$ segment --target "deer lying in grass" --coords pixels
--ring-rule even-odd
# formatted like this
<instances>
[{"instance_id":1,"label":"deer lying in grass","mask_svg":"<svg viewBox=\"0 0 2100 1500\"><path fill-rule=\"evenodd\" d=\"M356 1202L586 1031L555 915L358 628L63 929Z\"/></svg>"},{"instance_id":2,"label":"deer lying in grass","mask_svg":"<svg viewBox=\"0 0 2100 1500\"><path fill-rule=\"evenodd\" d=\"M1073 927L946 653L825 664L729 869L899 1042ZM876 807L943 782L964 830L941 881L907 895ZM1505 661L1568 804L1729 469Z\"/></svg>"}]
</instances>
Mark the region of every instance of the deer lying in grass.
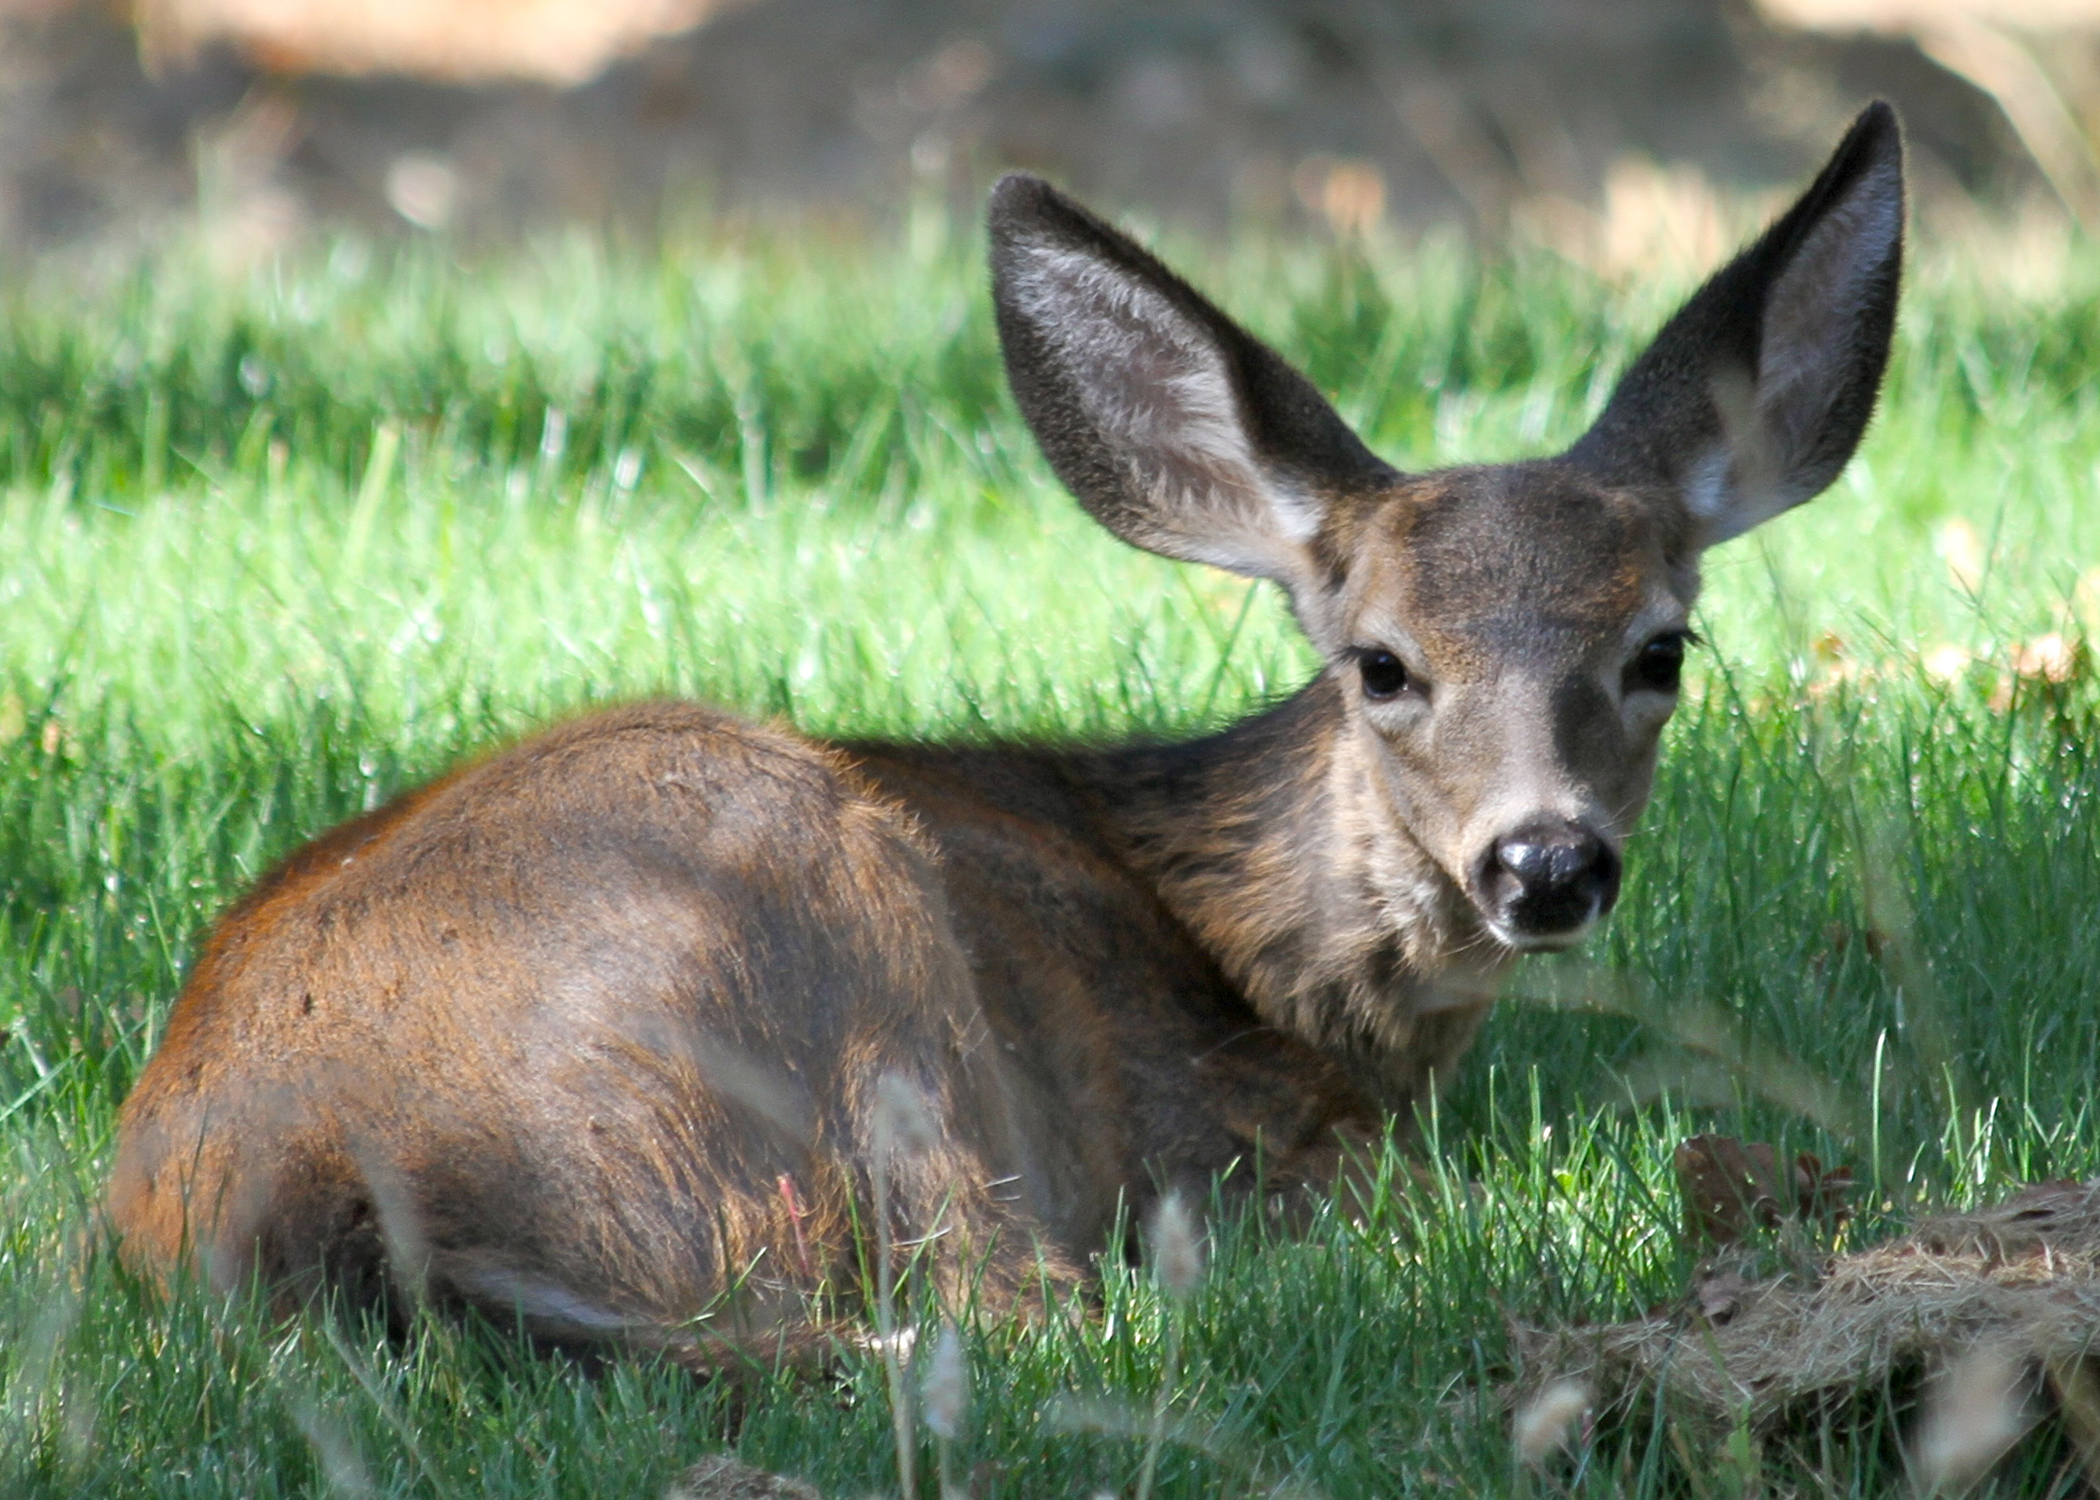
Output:
<instances>
[{"instance_id":1,"label":"deer lying in grass","mask_svg":"<svg viewBox=\"0 0 2100 1500\"><path fill-rule=\"evenodd\" d=\"M1701 551L1823 491L1848 461L1875 404L1897 300L1904 209L1900 137L1890 109L1867 109L1804 197L1688 302L1626 374L1591 431L1558 458L1404 475L1373 456L1304 379L1134 244L1038 180L1010 176L993 192L990 223L997 318L1013 392L1055 471L1096 519L1132 545L1278 582L1325 665L1296 696L1212 738L1116 748L827 744L691 703L648 702L572 722L347 823L290 856L219 922L124 1113L110 1205L133 1258L161 1270L189 1259L223 1287L257 1280L289 1307L322 1291L390 1309L420 1295L516 1317L539 1335L701 1350L706 1319L733 1281L781 1337L801 1326L805 1293L854 1284L856 1231L870 1225L886 1095L918 1099L920 1141L881 1180L898 1242L938 1235L942 1263L995 1299L1075 1273L1125 1205L1258 1159L1268 1190L1323 1183L1458 1062L1511 956L1575 943L1608 909L1678 687Z\"/></svg>"}]
</instances>

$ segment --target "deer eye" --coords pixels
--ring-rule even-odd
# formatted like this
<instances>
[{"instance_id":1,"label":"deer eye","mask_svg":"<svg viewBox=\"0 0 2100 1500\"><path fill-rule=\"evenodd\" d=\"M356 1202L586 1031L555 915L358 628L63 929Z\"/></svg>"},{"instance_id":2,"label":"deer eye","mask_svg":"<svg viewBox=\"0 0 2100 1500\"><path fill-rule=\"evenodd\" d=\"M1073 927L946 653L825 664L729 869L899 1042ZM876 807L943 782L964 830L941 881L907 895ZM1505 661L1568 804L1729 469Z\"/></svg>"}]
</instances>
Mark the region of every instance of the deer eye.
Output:
<instances>
[{"instance_id":1,"label":"deer eye","mask_svg":"<svg viewBox=\"0 0 2100 1500\"><path fill-rule=\"evenodd\" d=\"M1626 691L1645 691L1671 693L1678 691L1686 647L1696 638L1688 631L1670 631L1657 636L1643 645L1625 669L1624 686Z\"/></svg>"},{"instance_id":2,"label":"deer eye","mask_svg":"<svg viewBox=\"0 0 2100 1500\"><path fill-rule=\"evenodd\" d=\"M1374 700L1387 700L1395 697L1410 687L1411 677L1406 665L1392 652L1373 648L1358 651L1358 664L1365 695Z\"/></svg>"}]
</instances>

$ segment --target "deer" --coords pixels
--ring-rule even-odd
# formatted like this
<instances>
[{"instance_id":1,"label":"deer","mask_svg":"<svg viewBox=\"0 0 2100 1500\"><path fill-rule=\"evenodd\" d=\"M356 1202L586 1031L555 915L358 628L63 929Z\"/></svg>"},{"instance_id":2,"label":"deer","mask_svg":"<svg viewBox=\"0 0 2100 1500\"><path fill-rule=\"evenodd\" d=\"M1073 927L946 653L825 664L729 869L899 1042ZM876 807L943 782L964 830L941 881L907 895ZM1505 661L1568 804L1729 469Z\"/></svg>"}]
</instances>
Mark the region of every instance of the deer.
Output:
<instances>
[{"instance_id":1,"label":"deer","mask_svg":"<svg viewBox=\"0 0 2100 1500\"><path fill-rule=\"evenodd\" d=\"M1407 474L1376 457L1305 377L1136 243L1039 178L1007 175L989 198L991 290L1010 391L1055 475L1100 525L1134 547L1278 584L1320 664L1304 687L1214 734L1125 744L827 742L690 701L641 701L563 723L328 831L284 859L218 920L122 1110L107 1209L127 1260L158 1277L255 1290L287 1313L324 1301L396 1319L421 1306L499 1317L554 1346L660 1349L705 1364L742 1337L814 1338L821 1307L866 1306L869 1226L949 1293L1014 1307L1065 1286L1165 1194L1227 1181L1272 1196L1323 1192L1413 1117L1466 1053L1515 959L1576 944L1609 913L1679 691L1703 551L1824 492L1849 461L1876 406L1897 308L1906 209L1900 125L1887 104L1862 112L1805 193L1671 315L1573 446L1552 457Z\"/></svg>"}]
</instances>

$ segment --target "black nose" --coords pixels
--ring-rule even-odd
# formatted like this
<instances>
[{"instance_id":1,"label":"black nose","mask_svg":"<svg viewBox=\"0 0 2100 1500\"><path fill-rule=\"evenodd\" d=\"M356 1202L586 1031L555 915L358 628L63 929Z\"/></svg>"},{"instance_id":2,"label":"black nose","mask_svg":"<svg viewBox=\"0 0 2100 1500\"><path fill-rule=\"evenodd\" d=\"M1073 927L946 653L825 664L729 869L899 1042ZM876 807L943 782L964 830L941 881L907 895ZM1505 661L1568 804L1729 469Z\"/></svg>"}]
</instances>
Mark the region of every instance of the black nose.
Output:
<instances>
[{"instance_id":1,"label":"black nose","mask_svg":"<svg viewBox=\"0 0 2100 1500\"><path fill-rule=\"evenodd\" d=\"M1531 823L1496 841L1484 862L1482 888L1492 911L1518 933L1542 937L1571 931L1609 910L1616 898L1620 876L1620 859L1598 834L1571 819Z\"/></svg>"}]
</instances>

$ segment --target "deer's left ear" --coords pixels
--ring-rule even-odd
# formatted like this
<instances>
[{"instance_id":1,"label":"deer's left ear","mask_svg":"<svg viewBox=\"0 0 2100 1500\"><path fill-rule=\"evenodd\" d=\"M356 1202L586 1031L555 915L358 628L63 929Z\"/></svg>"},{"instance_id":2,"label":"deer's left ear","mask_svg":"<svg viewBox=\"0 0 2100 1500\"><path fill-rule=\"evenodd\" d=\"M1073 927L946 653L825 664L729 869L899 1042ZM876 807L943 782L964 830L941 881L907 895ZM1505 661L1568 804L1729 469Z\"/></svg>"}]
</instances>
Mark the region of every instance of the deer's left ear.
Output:
<instances>
[{"instance_id":1,"label":"deer's left ear","mask_svg":"<svg viewBox=\"0 0 2100 1500\"><path fill-rule=\"evenodd\" d=\"M1818 494L1834 480L1852 455L1871 416L1889 353L1900 281L1904 212L1901 135L1893 109L1879 101L1863 111L1807 193L1751 246L1707 282L1673 318L1621 380L1601 417L1566 456L1609 483L1667 487L1681 499L1699 546L1726 540Z\"/></svg>"}]
</instances>

